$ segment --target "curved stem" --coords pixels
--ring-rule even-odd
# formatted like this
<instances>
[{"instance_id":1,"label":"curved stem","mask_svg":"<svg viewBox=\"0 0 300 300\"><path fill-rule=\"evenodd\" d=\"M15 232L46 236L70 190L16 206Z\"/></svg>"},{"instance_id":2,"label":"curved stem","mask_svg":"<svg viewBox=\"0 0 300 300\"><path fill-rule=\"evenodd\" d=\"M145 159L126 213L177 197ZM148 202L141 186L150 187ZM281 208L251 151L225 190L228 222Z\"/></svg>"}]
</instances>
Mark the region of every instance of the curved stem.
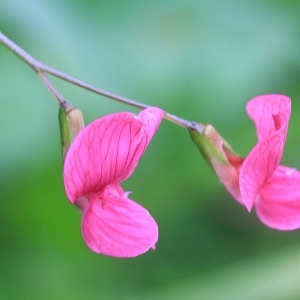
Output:
<instances>
[{"instance_id":1,"label":"curved stem","mask_svg":"<svg viewBox=\"0 0 300 300\"><path fill-rule=\"evenodd\" d=\"M150 106L143 103L135 101L125 97L115 94L92 85L69 75L53 68L47 65L42 63L33 57L23 49L12 41L7 37L0 31L0 42L9 49L28 65L36 72L37 72L47 86L60 104L66 104L68 103L55 89L48 79L43 73L47 73L78 86L111 99L142 109L148 108ZM164 117L165 119L183 127L188 128L192 127L192 122L182 119L174 115L165 112Z\"/></svg>"}]
</instances>

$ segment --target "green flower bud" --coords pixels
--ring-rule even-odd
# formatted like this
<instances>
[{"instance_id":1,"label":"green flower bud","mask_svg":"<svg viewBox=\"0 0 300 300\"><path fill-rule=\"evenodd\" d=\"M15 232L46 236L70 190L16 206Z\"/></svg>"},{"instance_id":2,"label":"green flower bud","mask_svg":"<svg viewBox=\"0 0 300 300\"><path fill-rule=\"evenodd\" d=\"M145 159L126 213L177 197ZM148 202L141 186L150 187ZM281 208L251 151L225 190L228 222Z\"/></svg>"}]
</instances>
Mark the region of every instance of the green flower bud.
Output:
<instances>
[{"instance_id":1,"label":"green flower bud","mask_svg":"<svg viewBox=\"0 0 300 300\"><path fill-rule=\"evenodd\" d=\"M203 124L193 123L193 126L189 130L192 139L198 148L205 159L214 171L223 185L224 185L229 192L238 202L243 203L241 197L239 187L239 177L240 169L243 163L244 159L236 154L232 148L222 137L215 129L212 125L208 124Z\"/></svg>"},{"instance_id":2,"label":"green flower bud","mask_svg":"<svg viewBox=\"0 0 300 300\"><path fill-rule=\"evenodd\" d=\"M230 153L235 154L233 149L222 137L215 129L212 125L208 124L204 124L194 123L192 128L189 128L189 132L192 139L196 145L207 162L211 165L213 159L218 162L227 165L229 165L227 154Z\"/></svg>"},{"instance_id":3,"label":"green flower bud","mask_svg":"<svg viewBox=\"0 0 300 300\"><path fill-rule=\"evenodd\" d=\"M59 116L58 114L60 129L62 152L63 160L64 160L68 150L69 149L71 144L77 135L84 127L84 120L81 111L75 108L70 104L68 104L64 106L61 105L59 109Z\"/></svg>"}]
</instances>

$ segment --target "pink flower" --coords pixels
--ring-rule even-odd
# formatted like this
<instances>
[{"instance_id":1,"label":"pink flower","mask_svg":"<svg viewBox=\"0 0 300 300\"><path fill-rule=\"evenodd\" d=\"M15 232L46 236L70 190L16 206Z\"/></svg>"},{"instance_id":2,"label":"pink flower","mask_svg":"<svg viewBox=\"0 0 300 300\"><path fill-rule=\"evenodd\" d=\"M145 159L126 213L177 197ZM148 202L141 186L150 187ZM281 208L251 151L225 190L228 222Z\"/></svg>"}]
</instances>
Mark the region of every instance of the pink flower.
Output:
<instances>
[{"instance_id":1,"label":"pink flower","mask_svg":"<svg viewBox=\"0 0 300 300\"><path fill-rule=\"evenodd\" d=\"M78 206L83 211L82 225L81 225L83 237L89 248L95 252L110 256L123 257L133 257L148 251L150 247L154 249L158 238L158 226L146 209L128 198L128 192L124 192L119 184L131 175L138 163L139 159L147 147L152 137L158 128L164 113L161 109L153 107L144 110L137 116L131 113L119 113L108 115L93 122L80 132L73 142L66 156L64 167L64 181L66 193L70 202Z\"/></svg>"},{"instance_id":2,"label":"pink flower","mask_svg":"<svg viewBox=\"0 0 300 300\"><path fill-rule=\"evenodd\" d=\"M272 228L283 230L292 230L300 227L300 173L293 168L283 166L279 166L282 156L287 133L288 126L291 110L291 103L290 98L282 95L264 95L255 98L248 102L246 109L249 116L254 122L256 129L258 138L258 142L248 155L242 165L240 171L239 182L241 197L246 208L250 211L254 205L258 216L263 223Z\"/></svg>"},{"instance_id":3,"label":"pink flower","mask_svg":"<svg viewBox=\"0 0 300 300\"><path fill-rule=\"evenodd\" d=\"M289 167L279 166L281 159L285 142L291 111L291 102L288 97L281 95L263 95L255 98L248 102L246 109L249 116L254 122L258 138L258 142L242 163L234 168L239 172L238 182L240 194L235 197L238 201L243 203L250 212L255 204L256 212L260 220L269 227L281 230L292 230L300 227L300 173L294 169Z\"/></svg>"},{"instance_id":4,"label":"pink flower","mask_svg":"<svg viewBox=\"0 0 300 300\"><path fill-rule=\"evenodd\" d=\"M258 137L258 142L245 159L236 155L231 148L226 142L215 130L211 125L206 125L196 124L195 128L190 129L191 136L214 170L223 184L232 196L250 212L254 205L259 218L264 224L272 228L280 230L291 230L300 228L300 174L296 169L278 165L282 157L288 126L291 110L291 103L290 98L282 95L263 95L254 98L248 102L246 109L250 118L254 121Z\"/></svg>"}]
</instances>

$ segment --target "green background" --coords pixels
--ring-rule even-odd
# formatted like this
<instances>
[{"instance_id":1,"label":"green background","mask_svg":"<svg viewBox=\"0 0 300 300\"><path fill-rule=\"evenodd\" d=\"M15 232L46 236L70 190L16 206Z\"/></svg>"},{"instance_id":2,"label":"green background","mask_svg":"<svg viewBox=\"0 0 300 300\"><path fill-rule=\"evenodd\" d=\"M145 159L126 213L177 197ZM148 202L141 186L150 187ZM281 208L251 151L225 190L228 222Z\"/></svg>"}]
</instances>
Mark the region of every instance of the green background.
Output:
<instances>
[{"instance_id":1,"label":"green background","mask_svg":"<svg viewBox=\"0 0 300 300\"><path fill-rule=\"evenodd\" d=\"M119 259L98 255L90 251L83 242L80 230L81 215L66 199L62 179L62 165L58 121L58 104L32 70L0 44L0 193L1 197L0 218L0 299L192 299L265 300L300 299L300 231L282 232L271 230L259 222L254 211L250 214L230 197L201 156L185 129L164 120L131 178L121 185L126 190L132 190L131 198L145 206L159 224L160 235L156 250L133 259ZM0 3L0 30L42 62L102 88L165 110L186 119L213 124L239 153L245 157L256 141L255 128L245 112L245 103L257 94L282 93L292 97L292 115L282 164L299 168L300 62L300 5L298 1L208 1L184 0L122 1L46 0L4 1ZM86 123L111 112L138 110L102 97L52 77L52 81L63 95L83 112Z\"/></svg>"}]
</instances>

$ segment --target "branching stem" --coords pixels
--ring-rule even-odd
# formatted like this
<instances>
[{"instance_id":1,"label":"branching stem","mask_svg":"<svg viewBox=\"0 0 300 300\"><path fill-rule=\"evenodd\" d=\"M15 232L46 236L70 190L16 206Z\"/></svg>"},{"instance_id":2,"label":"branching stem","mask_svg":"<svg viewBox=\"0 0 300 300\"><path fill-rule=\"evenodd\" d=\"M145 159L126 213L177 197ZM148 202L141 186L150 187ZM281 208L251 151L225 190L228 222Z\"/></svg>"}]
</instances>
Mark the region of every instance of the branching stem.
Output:
<instances>
[{"instance_id":1,"label":"branching stem","mask_svg":"<svg viewBox=\"0 0 300 300\"><path fill-rule=\"evenodd\" d=\"M51 67L42 63L33 57L23 49L11 40L0 31L0 42L16 55L34 70L38 74L54 96L56 98L60 105L65 105L69 104L57 91L51 83L44 73L47 73L73 84L90 91L101 95L106 97L135 107L140 109L144 109L150 107L143 103L135 101L125 97L115 94L92 85L69 75ZM183 127L188 128L193 127L193 122L188 121L171 114L165 112L164 117L167 120Z\"/></svg>"}]
</instances>

